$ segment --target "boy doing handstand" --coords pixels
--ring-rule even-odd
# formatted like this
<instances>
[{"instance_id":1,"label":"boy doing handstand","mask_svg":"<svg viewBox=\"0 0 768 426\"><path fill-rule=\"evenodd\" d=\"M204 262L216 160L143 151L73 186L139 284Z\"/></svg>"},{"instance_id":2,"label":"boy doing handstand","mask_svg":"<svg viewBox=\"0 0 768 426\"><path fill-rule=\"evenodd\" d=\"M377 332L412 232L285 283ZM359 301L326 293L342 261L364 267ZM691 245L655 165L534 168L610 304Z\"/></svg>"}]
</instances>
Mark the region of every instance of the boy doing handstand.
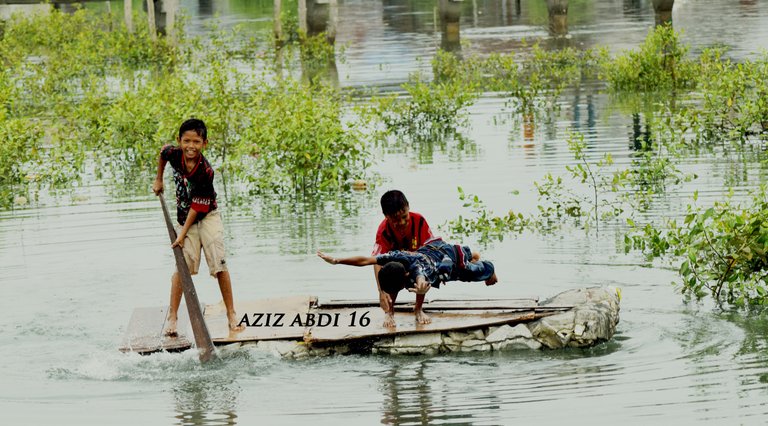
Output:
<instances>
[{"instance_id":1,"label":"boy doing handstand","mask_svg":"<svg viewBox=\"0 0 768 426\"><path fill-rule=\"evenodd\" d=\"M431 287L439 288L440 284L450 281L484 281L486 285L494 285L497 281L494 265L490 261L480 260L479 252L472 252L469 247L449 244L438 238L428 242L414 252L402 251L393 251L375 256L356 256L344 258L335 258L320 251L316 254L327 262L334 265L339 264L358 266L380 265L379 279L381 290L391 297L392 302L385 314L384 327L394 327L394 303L399 292L404 288L417 294L414 312L417 323L429 324L431 320L422 310L425 294Z\"/></svg>"},{"instance_id":2,"label":"boy doing handstand","mask_svg":"<svg viewBox=\"0 0 768 426\"><path fill-rule=\"evenodd\" d=\"M241 331L245 327L238 324L238 319L234 308L230 275L227 269L223 239L223 228L221 218L217 209L216 194L213 186L214 172L210 164L201 152L207 145L207 129L203 121L198 119L190 119L181 124L177 139L178 146L167 145L162 148L158 161L157 175L153 187L154 194L159 195L163 193L163 175L166 163L170 163L174 171L174 180L176 185L177 219L180 228L176 240L172 243L172 247L181 247L187 264L192 275L197 273L200 263L201 248L204 253L210 274L217 279L226 309L229 329L233 331ZM164 334L170 336L177 336L177 314L182 295L181 282L178 271L173 274L169 308Z\"/></svg>"}]
</instances>

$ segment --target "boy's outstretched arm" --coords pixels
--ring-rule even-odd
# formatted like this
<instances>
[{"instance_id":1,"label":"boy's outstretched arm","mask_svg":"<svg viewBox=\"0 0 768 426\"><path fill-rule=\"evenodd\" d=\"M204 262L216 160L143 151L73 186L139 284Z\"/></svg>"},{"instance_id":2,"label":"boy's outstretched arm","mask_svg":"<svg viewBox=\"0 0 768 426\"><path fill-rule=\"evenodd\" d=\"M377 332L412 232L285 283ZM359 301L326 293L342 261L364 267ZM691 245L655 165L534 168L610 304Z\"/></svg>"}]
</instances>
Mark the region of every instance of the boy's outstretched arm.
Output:
<instances>
[{"instance_id":1,"label":"boy's outstretched arm","mask_svg":"<svg viewBox=\"0 0 768 426\"><path fill-rule=\"evenodd\" d=\"M155 195L160 195L163 191L163 175L165 167L167 161L159 154L157 174L155 181L152 188Z\"/></svg>"},{"instance_id":2,"label":"boy's outstretched arm","mask_svg":"<svg viewBox=\"0 0 768 426\"><path fill-rule=\"evenodd\" d=\"M328 263L333 265L340 264L355 266L364 266L375 265L377 262L376 257L372 256L356 256L344 258L336 258L326 254L318 250L317 255Z\"/></svg>"}]
</instances>

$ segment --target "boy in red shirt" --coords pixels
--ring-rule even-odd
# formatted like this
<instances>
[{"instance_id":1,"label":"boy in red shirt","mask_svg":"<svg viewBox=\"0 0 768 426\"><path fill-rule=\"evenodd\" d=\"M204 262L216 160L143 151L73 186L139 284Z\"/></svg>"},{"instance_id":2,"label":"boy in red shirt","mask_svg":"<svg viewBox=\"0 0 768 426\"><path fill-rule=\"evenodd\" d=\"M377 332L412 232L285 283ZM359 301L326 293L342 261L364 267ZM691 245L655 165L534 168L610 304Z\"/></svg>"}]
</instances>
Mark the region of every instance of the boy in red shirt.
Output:
<instances>
[{"instance_id":1,"label":"boy in red shirt","mask_svg":"<svg viewBox=\"0 0 768 426\"><path fill-rule=\"evenodd\" d=\"M230 275L227 269L223 239L223 228L216 201L216 193L213 186L214 172L210 164L202 154L202 150L207 146L207 129L203 121L195 118L184 121L180 127L177 139L177 146L167 145L162 148L158 161L158 169L152 192L159 196L163 191L163 175L166 163L170 163L174 171L174 180L176 185L177 219L180 229L177 228L177 239L172 243L172 247L181 247L191 274L195 275L199 269L201 249L205 255L210 274L217 279L226 308L229 328L233 331L241 331L245 327L238 324L238 319L234 308ZM177 336L177 314L182 295L181 281L177 270L173 275L169 309L164 333L169 336Z\"/></svg>"},{"instance_id":2,"label":"boy in red shirt","mask_svg":"<svg viewBox=\"0 0 768 426\"><path fill-rule=\"evenodd\" d=\"M400 190L390 190L383 194L380 201L385 218L378 227L372 256L384 254L394 250L407 251L414 251L421 247L434 236L426 220L418 213L410 211L408 200ZM380 306L386 312L390 311L393 303L390 295L382 290L379 278L380 265L374 265L374 272L380 299Z\"/></svg>"}]
</instances>

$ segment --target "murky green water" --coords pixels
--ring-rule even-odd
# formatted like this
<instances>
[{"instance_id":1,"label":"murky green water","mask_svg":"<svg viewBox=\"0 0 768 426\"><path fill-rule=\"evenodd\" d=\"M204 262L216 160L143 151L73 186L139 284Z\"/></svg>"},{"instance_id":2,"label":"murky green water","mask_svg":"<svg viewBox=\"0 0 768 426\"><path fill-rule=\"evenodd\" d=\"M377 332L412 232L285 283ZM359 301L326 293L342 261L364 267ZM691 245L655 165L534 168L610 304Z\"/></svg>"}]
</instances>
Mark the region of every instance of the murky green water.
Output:
<instances>
[{"instance_id":1,"label":"murky green water","mask_svg":"<svg viewBox=\"0 0 768 426\"><path fill-rule=\"evenodd\" d=\"M441 298L549 296L570 288L609 284L623 288L621 319L615 339L594 349L411 357L354 356L288 361L244 349L222 350L223 363L201 368L194 353L137 356L116 351L133 307L166 304L173 263L161 214L148 180L145 191L95 181L68 196L45 198L39 207L0 212L0 422L4 424L350 424L511 424L520 422L594 424L624 423L635 424L764 424L768 409L768 316L758 313L723 313L707 305L685 305L671 284L675 271L647 265L639 256L617 253L615 235L609 229L599 235L566 230L553 236L525 235L491 245L482 251L498 265L499 286L452 285L438 291ZM312 255L317 248L340 254L368 253L379 220L378 195L387 188L402 188L414 209L425 215L434 227L463 213L455 187L480 195L495 212L536 208L532 183L548 172L561 174L572 158L564 142L566 129L577 127L585 133L592 155L610 152L618 162L629 162L633 119L618 111L608 97L587 86L564 95L561 114L552 124L538 124L530 141L514 120L494 120L504 101L485 97L471 108L470 127L463 130L472 150L451 144L431 150L406 147L378 153L376 168L384 180L375 192L351 194L344 204L317 207L265 206L257 200L235 207L222 200L235 299L252 299L291 294L314 294L322 299L375 297L371 270L331 267ZM340 86L397 85L426 63L441 42L431 1L341 1L338 43L347 45L345 62L337 64ZM746 57L768 46L768 4L756 1L676 1L673 23L694 50L717 42L730 46L733 57ZM512 51L523 38L547 38L546 9L533 0L522 1L519 16L514 1L464 1L460 31L465 51ZM655 18L649 1L572 1L568 39L548 42L587 47L606 44L614 51L640 44ZM727 181L744 194L765 178L765 168L754 160L704 153L683 164L702 177L659 200L649 214L656 218L678 214L690 194L698 188L702 203L721 198ZM255 27L269 27L270 3L181 1L198 24L217 12L222 23L252 21ZM203 275L196 278L200 300L210 304L220 300L215 281Z\"/></svg>"}]
</instances>

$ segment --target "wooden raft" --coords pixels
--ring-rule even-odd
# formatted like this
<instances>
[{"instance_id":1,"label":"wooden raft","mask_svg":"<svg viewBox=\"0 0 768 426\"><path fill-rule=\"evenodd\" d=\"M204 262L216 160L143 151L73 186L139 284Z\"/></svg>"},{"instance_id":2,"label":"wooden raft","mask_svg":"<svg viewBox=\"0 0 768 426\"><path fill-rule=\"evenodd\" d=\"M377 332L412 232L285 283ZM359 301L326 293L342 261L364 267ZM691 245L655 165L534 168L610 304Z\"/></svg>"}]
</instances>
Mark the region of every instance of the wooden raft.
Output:
<instances>
[{"instance_id":1,"label":"wooden raft","mask_svg":"<svg viewBox=\"0 0 768 426\"><path fill-rule=\"evenodd\" d=\"M395 305L396 328L383 328L384 314L377 301L334 300L326 303L318 303L317 298L312 296L290 296L288 297L237 302L235 308L242 319L245 315L248 325L244 331L233 333L228 329L223 303L205 306L204 317L214 345L272 340L303 341L309 343L343 343L359 339L368 339L386 336L431 332L444 332L484 328L495 325L523 323L571 309L571 306L539 306L536 298L511 299L437 300L425 302L424 309L433 321L429 324L417 324L414 319L412 302L400 302ZM182 351L190 348L194 340L186 311L183 307L179 309L178 337L163 336L167 307L135 308L130 319L120 350L145 354L161 351Z\"/></svg>"}]
</instances>

